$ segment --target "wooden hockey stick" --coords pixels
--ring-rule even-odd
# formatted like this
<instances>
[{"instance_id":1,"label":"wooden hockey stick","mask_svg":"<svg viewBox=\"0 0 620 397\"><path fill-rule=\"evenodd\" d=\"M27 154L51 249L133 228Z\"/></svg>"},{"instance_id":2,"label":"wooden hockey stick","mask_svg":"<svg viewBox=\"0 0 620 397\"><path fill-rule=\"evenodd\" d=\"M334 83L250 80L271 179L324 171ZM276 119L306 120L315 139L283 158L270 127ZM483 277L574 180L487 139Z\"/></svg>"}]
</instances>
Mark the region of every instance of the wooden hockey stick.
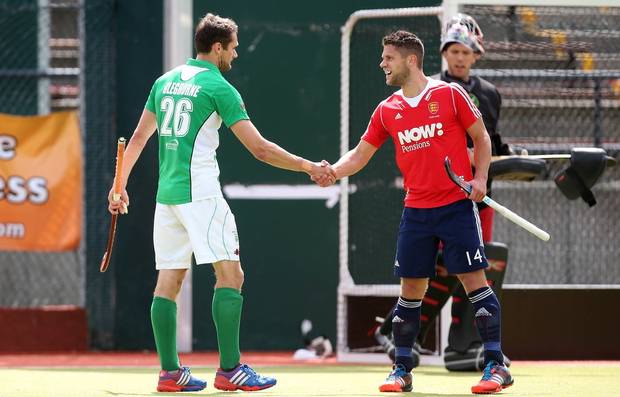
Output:
<instances>
[{"instance_id":1,"label":"wooden hockey stick","mask_svg":"<svg viewBox=\"0 0 620 397\"><path fill-rule=\"evenodd\" d=\"M117 146L117 151L115 173L113 188L113 199L116 201L121 199L121 189L122 169L126 139L122 137L118 139ZM112 253L113 246L115 238L116 226L118 214L111 214L111 221L108 235L108 239L106 249L100 264L100 272L105 272L108 268Z\"/></svg>"},{"instance_id":2,"label":"wooden hockey stick","mask_svg":"<svg viewBox=\"0 0 620 397\"><path fill-rule=\"evenodd\" d=\"M549 233L541 229L512 211L493 200L485 195L482 201L512 222L523 228L543 241L549 241L550 237ZM473 188L461 178L455 174L451 167L450 161L447 156L444 161L445 169L450 179L465 192L469 195Z\"/></svg>"}]
</instances>

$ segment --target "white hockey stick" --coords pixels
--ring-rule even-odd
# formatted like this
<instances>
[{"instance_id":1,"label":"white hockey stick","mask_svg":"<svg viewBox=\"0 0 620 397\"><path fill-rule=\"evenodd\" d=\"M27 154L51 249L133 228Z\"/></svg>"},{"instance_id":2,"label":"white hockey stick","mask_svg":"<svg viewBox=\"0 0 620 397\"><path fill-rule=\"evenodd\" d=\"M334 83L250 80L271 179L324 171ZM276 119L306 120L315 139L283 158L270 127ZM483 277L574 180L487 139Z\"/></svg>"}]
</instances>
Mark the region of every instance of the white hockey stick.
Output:
<instances>
[{"instance_id":1,"label":"white hockey stick","mask_svg":"<svg viewBox=\"0 0 620 397\"><path fill-rule=\"evenodd\" d=\"M512 211L493 200L485 195L482 201L506 218L526 230L540 239L544 241L550 241L550 234L541 229ZM469 195L472 189L470 185L464 181L461 177L457 176L451 168L450 160L447 156L444 161L445 169L450 179L464 191Z\"/></svg>"}]
</instances>

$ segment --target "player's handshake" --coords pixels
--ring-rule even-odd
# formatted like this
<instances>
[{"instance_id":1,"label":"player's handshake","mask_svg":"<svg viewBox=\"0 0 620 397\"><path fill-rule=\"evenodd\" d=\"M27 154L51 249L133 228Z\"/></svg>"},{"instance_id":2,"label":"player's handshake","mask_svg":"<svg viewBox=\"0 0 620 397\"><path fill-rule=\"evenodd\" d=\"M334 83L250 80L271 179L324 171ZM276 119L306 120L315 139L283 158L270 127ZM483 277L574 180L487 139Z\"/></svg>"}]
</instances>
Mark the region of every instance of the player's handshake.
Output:
<instances>
[{"instance_id":1,"label":"player's handshake","mask_svg":"<svg viewBox=\"0 0 620 397\"><path fill-rule=\"evenodd\" d=\"M312 171L310 172L311 180L318 184L319 186L324 187L330 186L334 184L337 179L336 174L330 163L323 159L320 163L314 163Z\"/></svg>"}]
</instances>

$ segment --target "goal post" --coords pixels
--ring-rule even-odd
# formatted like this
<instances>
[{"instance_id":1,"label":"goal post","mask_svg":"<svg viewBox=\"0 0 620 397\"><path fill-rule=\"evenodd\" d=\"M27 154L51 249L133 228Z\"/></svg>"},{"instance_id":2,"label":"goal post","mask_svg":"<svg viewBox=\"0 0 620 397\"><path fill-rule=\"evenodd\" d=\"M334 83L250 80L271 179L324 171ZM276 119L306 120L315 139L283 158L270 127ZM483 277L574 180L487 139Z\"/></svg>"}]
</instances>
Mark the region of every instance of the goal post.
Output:
<instances>
[{"instance_id":1,"label":"goal post","mask_svg":"<svg viewBox=\"0 0 620 397\"><path fill-rule=\"evenodd\" d=\"M342 29L341 44L341 93L340 109L341 155L345 154L352 146L350 130L361 135L360 128L368 119L372 111L368 106L375 106L382 98L369 100L360 106L365 108L355 122L351 124L351 108L361 104L352 104L350 96L359 97L351 88L352 39L355 35L356 28L362 31L364 45L369 48L369 57L364 57L363 61L356 65L356 69L366 68L369 63L376 70L377 84L384 87L377 90L368 89L364 96L384 95L386 89L378 69L381 48L379 39L391 30L398 28L407 28L417 34L421 34L412 21L423 24L426 36L432 37L432 44L438 44L441 25L442 7L415 7L411 8L359 10L351 14ZM366 296L377 297L395 297L399 295L400 287L396 284L366 284L355 279L349 268L350 255L349 222L349 195L357 191L359 187L349 178L342 178L340 185L339 277L337 311L337 344L338 360L343 361L374 362L389 362L386 354L372 354L352 351L347 337L349 330L348 320L349 310L349 299ZM377 265L391 270L391 263L383 263ZM377 22L360 28L360 24L369 21ZM375 315L385 315L385 313L368 313L373 319ZM366 181L361 181L359 188L365 189ZM437 70L440 63L435 59L434 66ZM395 204L402 206L402 202L396 199ZM365 333L366 329L360 329L359 333ZM426 37L421 36L427 46ZM392 179L398 184L398 177ZM390 247L386 245L385 250L390 251ZM388 174L386 180L392 177ZM398 213L398 209L393 210Z\"/></svg>"}]
</instances>

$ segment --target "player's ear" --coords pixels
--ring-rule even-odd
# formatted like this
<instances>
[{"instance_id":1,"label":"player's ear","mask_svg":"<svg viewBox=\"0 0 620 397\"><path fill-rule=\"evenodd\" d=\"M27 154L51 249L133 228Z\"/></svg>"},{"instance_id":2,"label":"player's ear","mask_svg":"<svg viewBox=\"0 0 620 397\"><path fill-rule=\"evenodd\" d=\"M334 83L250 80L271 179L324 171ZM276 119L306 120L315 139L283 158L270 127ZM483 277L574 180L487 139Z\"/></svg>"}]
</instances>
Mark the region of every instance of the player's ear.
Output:
<instances>
[{"instance_id":1,"label":"player's ear","mask_svg":"<svg viewBox=\"0 0 620 397\"><path fill-rule=\"evenodd\" d=\"M408 65L411 66L416 66L417 68L417 56L414 54L410 54L407 58Z\"/></svg>"}]
</instances>

